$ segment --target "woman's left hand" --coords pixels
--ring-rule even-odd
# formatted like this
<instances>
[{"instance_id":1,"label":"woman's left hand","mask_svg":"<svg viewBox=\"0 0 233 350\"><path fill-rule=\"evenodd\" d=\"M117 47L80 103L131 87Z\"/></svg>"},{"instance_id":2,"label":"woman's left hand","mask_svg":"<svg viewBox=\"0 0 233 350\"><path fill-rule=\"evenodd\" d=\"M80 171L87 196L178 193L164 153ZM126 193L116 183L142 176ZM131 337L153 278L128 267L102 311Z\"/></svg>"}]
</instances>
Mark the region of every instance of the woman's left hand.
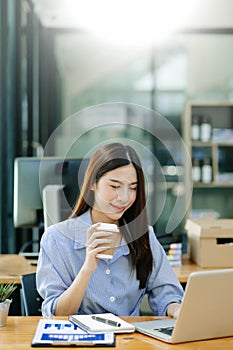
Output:
<instances>
[{"instance_id":1,"label":"woman's left hand","mask_svg":"<svg viewBox=\"0 0 233 350\"><path fill-rule=\"evenodd\" d=\"M169 304L169 305L167 309L167 314L168 316L172 316L173 318L177 319L180 311L181 304L179 303L173 303Z\"/></svg>"}]
</instances>

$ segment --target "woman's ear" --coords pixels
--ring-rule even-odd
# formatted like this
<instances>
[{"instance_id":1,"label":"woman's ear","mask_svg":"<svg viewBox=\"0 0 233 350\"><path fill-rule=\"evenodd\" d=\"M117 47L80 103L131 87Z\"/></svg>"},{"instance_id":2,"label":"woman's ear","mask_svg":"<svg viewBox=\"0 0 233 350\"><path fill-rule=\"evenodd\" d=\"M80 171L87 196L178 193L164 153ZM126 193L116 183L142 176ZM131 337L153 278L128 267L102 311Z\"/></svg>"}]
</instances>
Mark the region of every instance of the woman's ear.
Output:
<instances>
[{"instance_id":1,"label":"woman's ear","mask_svg":"<svg viewBox=\"0 0 233 350\"><path fill-rule=\"evenodd\" d=\"M91 185L91 190L94 190L92 191L96 190L96 183L95 183Z\"/></svg>"}]
</instances>

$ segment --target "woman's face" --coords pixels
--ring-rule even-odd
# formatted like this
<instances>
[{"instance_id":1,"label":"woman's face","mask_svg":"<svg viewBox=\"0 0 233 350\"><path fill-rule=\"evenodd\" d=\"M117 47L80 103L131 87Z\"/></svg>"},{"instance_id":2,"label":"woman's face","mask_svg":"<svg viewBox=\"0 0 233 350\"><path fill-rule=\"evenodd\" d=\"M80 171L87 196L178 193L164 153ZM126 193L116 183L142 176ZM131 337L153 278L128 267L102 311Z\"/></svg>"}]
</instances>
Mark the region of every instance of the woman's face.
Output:
<instances>
[{"instance_id":1,"label":"woman's face","mask_svg":"<svg viewBox=\"0 0 233 350\"><path fill-rule=\"evenodd\" d=\"M120 167L108 172L100 178L98 182L91 187L94 192L94 203L92 211L92 216L95 222L99 222L97 221L112 223L118 221L122 216L127 209L133 204L136 198L138 181L136 171L133 165L131 164L124 166Z\"/></svg>"}]
</instances>

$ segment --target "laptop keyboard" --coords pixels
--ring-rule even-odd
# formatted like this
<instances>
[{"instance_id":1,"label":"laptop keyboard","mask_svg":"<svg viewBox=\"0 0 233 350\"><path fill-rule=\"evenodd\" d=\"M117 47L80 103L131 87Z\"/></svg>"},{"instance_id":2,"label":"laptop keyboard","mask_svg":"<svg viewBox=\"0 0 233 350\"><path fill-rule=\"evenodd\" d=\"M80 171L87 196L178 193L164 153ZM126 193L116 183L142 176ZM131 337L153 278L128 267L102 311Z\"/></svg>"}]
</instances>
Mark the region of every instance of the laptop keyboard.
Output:
<instances>
[{"instance_id":1,"label":"laptop keyboard","mask_svg":"<svg viewBox=\"0 0 233 350\"><path fill-rule=\"evenodd\" d=\"M155 330L163 333L167 335L170 335L171 337L174 327L163 327L165 328L153 329Z\"/></svg>"}]
</instances>

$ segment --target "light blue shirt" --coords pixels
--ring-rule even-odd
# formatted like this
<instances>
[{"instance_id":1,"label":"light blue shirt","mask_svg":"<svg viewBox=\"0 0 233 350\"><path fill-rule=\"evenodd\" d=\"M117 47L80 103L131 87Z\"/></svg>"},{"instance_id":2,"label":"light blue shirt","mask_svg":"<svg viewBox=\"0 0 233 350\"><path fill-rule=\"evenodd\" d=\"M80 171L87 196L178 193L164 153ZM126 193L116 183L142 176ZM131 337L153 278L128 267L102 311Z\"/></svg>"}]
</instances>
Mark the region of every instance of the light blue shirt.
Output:
<instances>
[{"instance_id":1,"label":"light blue shirt","mask_svg":"<svg viewBox=\"0 0 233 350\"><path fill-rule=\"evenodd\" d=\"M168 305L172 302L182 302L183 290L167 259L163 248L156 238L152 227L149 227L150 244L153 256L153 270L147 282L145 289L139 289L139 282L136 278L136 271L131 269L129 250L128 246L123 241L120 247L116 248L112 259L108 260L104 259L99 259L98 266L92 275L77 314L103 313L108 312L121 316L131 315L135 316L140 314L140 305L144 295L148 293L148 301L154 315L165 315ZM79 217L67 220L55 225L49 227L42 236L37 271L37 288L44 300L42 306L42 315L47 316L54 315L57 302L59 297L71 284L79 272L85 260L86 250L86 240L87 230L92 224L90 212L88 211Z\"/></svg>"}]
</instances>

